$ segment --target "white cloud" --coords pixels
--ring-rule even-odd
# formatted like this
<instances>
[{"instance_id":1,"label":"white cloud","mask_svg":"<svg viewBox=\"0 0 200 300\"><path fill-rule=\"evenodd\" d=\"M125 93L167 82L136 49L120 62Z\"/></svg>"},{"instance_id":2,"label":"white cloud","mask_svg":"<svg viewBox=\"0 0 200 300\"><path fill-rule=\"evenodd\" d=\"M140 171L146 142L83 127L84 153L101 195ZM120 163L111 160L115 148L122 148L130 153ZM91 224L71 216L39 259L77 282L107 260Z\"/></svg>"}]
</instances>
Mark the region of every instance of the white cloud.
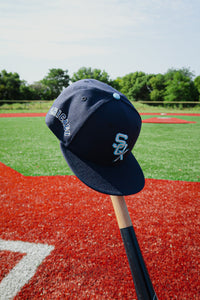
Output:
<instances>
[{"instance_id":1,"label":"white cloud","mask_svg":"<svg viewBox=\"0 0 200 300\"><path fill-rule=\"evenodd\" d=\"M1 15L1 23L4 24L4 33L6 28L14 33L18 32L18 36L21 31L25 32L29 32L29 34L35 34L35 36L41 37L42 32L46 35L42 37L46 39L51 37L55 39L61 38L63 34L67 33L72 40L83 38L108 37L120 35L123 30L129 26L133 25L137 26L138 22L143 18L138 11L133 8L129 1L125 2L121 4L117 1L112 0L106 1L105 0L97 1L85 0L84 2L79 0L65 1L60 0L56 2L56 6L52 6L52 1L46 10L45 1L42 6L38 6L38 10L30 4L29 10L27 4L35 1L33 1L25 2L21 9L15 10L17 6L12 7L12 11L8 11L11 6L9 0L8 2L7 13ZM20 1L22 6L23 1ZM5 3L4 6L3 4L5 11Z\"/></svg>"},{"instance_id":2,"label":"white cloud","mask_svg":"<svg viewBox=\"0 0 200 300\"><path fill-rule=\"evenodd\" d=\"M103 40L108 39L118 39L122 36L126 35L129 27L137 24L140 17L137 11L130 13L129 7L130 3L125 1L124 6L121 6L118 1L113 0L107 1L93 1L89 0L83 1L79 0L69 1L64 1L60 0L56 2L50 2L46 10L46 2L42 1L43 4L40 7L40 1L23 2L25 1L13 2L14 6L11 6L11 0L7 4L2 6L5 13L1 18L1 24L4 25L1 34L2 45L8 45L8 49L4 48L3 53L13 51L22 55L53 59L57 54L59 59L66 57L73 57L79 55L88 55L92 53L102 54L108 52L108 48ZM18 8L14 14L16 7ZM30 2L30 8L28 5Z\"/></svg>"},{"instance_id":3,"label":"white cloud","mask_svg":"<svg viewBox=\"0 0 200 300\"><path fill-rule=\"evenodd\" d=\"M63 61L72 65L78 62L82 65L101 61L105 66L109 65L110 70L116 68L116 64L128 66L128 70L138 66L152 66L152 73L155 65L159 70L159 62L163 61L171 67L173 63L172 52L176 58L181 51L184 66L191 60L190 49L184 52L184 43L192 45L199 50L199 30L200 20L198 14L200 6L198 0L122 0L103 0L99 1L91 0L22 0L0 0L0 54L4 59L4 68L6 68L6 60L10 65L11 58L18 57L22 66L25 60L38 61L38 69L40 63L45 61L59 64ZM145 65L145 59L150 58L152 63L148 61ZM115 64L114 66L110 65L112 60Z\"/></svg>"}]
</instances>

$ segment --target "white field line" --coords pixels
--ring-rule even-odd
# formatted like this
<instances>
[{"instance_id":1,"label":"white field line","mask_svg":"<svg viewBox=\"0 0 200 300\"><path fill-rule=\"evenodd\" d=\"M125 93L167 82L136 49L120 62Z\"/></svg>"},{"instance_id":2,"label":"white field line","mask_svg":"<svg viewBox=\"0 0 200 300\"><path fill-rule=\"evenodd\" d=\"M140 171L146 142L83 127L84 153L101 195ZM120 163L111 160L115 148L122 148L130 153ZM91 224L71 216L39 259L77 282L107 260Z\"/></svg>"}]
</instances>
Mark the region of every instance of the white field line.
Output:
<instances>
[{"instance_id":1,"label":"white field line","mask_svg":"<svg viewBox=\"0 0 200 300\"><path fill-rule=\"evenodd\" d=\"M5 250L13 252L27 253L3 279L0 283L0 300L8 300L13 299L25 284L29 282L29 281L35 274L38 267L43 261L51 252L55 247L50 245L44 244L40 244L18 241L8 241L0 239L0 251Z\"/></svg>"}]
</instances>

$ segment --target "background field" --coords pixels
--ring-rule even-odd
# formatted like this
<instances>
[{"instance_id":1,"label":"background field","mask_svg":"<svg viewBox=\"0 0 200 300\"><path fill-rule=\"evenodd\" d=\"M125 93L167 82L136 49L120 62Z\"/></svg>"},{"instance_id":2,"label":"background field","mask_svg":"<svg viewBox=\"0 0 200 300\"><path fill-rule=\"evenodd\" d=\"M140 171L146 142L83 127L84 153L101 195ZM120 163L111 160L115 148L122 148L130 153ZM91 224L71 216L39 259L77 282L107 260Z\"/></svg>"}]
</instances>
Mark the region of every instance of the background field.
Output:
<instances>
[{"instance_id":1,"label":"background field","mask_svg":"<svg viewBox=\"0 0 200 300\"><path fill-rule=\"evenodd\" d=\"M143 124L140 136L137 142L133 152L141 165L146 178L192 181L200 181L199 168L200 164L199 160L200 142L199 136L200 130L200 117L185 116L180 118L191 121L195 121L197 124ZM63 175L72 174L65 161L61 153L58 141L46 126L44 117L29 118L0 118L0 161L11 167L26 176L55 175ZM142 118L150 118L151 114L147 116L142 116Z\"/></svg>"},{"instance_id":2,"label":"background field","mask_svg":"<svg viewBox=\"0 0 200 300\"><path fill-rule=\"evenodd\" d=\"M59 148L59 142L46 126L44 117L17 117L15 118L0 118L0 159L4 164L0 163L0 184L1 188L0 199L0 240L3 245L1 250L0 289L5 294L9 289L2 288L2 279L24 255L25 250L13 254L12 249L5 251L5 244L9 241L28 243L32 245L45 244L55 248L38 267L32 278L23 286L18 286L15 299L86 299L92 298L104 300L113 299L137 299L129 267L109 196L94 191L83 184L74 176L39 176L72 174L65 161ZM126 197L127 205L151 279L159 299L198 299L199 292L199 226L198 222L199 208L199 183L185 181L199 181L199 139L200 117L184 116L176 117L197 122L193 124L151 124L143 123L141 134L134 149L134 153L141 165L147 179L145 187L140 193ZM17 282L26 277L25 267L13 281ZM186 180L182 182L150 179L147 178ZM162 112L167 112L166 109L156 108ZM141 118L152 118L151 114ZM16 173L13 169L23 174Z\"/></svg>"}]
</instances>

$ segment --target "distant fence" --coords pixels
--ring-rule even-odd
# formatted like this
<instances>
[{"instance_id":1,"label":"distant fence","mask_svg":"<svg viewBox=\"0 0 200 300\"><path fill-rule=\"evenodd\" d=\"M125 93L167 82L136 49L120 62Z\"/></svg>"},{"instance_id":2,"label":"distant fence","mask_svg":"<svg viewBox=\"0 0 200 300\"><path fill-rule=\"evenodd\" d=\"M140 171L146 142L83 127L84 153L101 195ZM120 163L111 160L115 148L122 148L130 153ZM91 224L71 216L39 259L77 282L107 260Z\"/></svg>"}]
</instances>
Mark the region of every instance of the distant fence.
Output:
<instances>
[{"instance_id":1,"label":"distant fence","mask_svg":"<svg viewBox=\"0 0 200 300\"><path fill-rule=\"evenodd\" d=\"M200 105L200 101L144 101L140 100L135 102L149 105L156 106L164 106L168 105L181 106L191 106ZM39 104L40 107L42 104L43 103L47 103L52 104L50 103L54 100L0 100L0 106L4 104L24 104L24 107L28 108L30 104Z\"/></svg>"},{"instance_id":2,"label":"distant fence","mask_svg":"<svg viewBox=\"0 0 200 300\"><path fill-rule=\"evenodd\" d=\"M194 102L190 101L139 101L141 100L137 101L137 102L145 104L198 104L196 105L200 104L200 101L192 101Z\"/></svg>"},{"instance_id":3,"label":"distant fence","mask_svg":"<svg viewBox=\"0 0 200 300\"><path fill-rule=\"evenodd\" d=\"M197 106L200 105L200 101L140 101L140 100L136 102L140 103L154 106L169 106L167 105L172 106L170 105L174 106L191 107Z\"/></svg>"}]
</instances>

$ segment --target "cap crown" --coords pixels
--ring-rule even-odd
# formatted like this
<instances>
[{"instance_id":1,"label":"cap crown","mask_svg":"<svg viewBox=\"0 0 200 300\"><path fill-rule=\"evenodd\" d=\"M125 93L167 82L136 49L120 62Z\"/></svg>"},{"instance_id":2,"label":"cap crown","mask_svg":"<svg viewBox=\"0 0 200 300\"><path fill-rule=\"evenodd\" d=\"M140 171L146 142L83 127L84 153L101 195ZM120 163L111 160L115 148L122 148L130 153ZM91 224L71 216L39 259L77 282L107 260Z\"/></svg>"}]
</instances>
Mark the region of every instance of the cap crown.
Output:
<instances>
[{"instance_id":1,"label":"cap crown","mask_svg":"<svg viewBox=\"0 0 200 300\"><path fill-rule=\"evenodd\" d=\"M102 165L118 164L124 160L131 151L139 135L141 127L141 119L138 113L133 106L124 95L120 93L108 85L92 79L87 79L76 82L64 90L56 100L46 116L46 122L48 126L62 143L79 157L86 160Z\"/></svg>"}]
</instances>

